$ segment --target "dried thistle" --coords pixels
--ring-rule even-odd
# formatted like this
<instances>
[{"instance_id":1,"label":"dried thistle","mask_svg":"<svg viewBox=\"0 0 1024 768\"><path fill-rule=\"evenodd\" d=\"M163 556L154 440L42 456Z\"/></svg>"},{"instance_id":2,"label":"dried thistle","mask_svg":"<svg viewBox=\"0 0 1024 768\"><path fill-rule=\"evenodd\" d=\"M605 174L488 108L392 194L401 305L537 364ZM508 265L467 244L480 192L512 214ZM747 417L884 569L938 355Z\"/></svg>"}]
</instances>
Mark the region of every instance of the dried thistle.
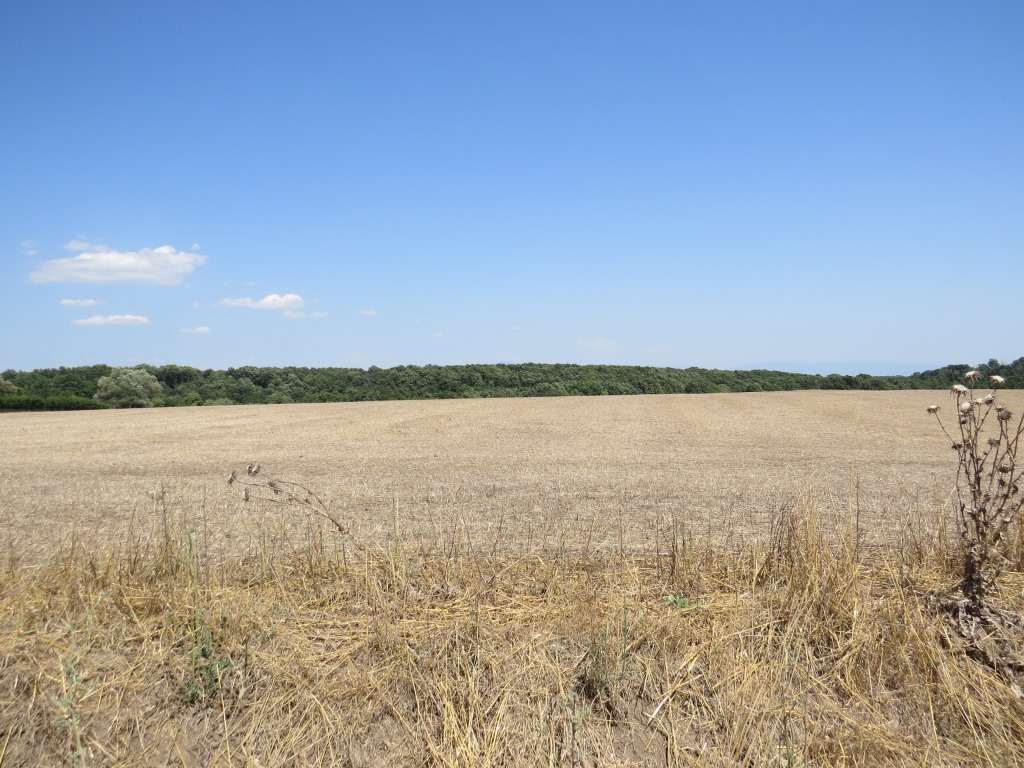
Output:
<instances>
[{"instance_id":1,"label":"dried thistle","mask_svg":"<svg viewBox=\"0 0 1024 768\"><path fill-rule=\"evenodd\" d=\"M990 380L994 386L999 386L1005 384L1005 378L1001 376L997 375L990 375Z\"/></svg>"},{"instance_id":2,"label":"dried thistle","mask_svg":"<svg viewBox=\"0 0 1024 768\"><path fill-rule=\"evenodd\" d=\"M930 405L927 409L928 413L933 415L938 413L940 409L940 405Z\"/></svg>"},{"instance_id":3,"label":"dried thistle","mask_svg":"<svg viewBox=\"0 0 1024 768\"><path fill-rule=\"evenodd\" d=\"M1024 418L1012 425L1013 413L1001 404L997 404L994 392L975 399L969 399L971 390L962 384L953 384L949 390L956 399L959 434L945 427L934 406L927 410L934 415L957 456L956 490L960 537L964 553L963 575L959 587L963 597L958 601L960 615L984 622L991 612L988 602L1002 563L1001 547L1004 535L1024 514L1024 500L1016 495L1024 469L1018 463L1016 454L1024 436ZM997 428L986 422L990 407L995 407ZM979 371L969 371L964 378L971 383L980 377ZM1002 377L989 377L994 384L1002 384Z\"/></svg>"}]
</instances>

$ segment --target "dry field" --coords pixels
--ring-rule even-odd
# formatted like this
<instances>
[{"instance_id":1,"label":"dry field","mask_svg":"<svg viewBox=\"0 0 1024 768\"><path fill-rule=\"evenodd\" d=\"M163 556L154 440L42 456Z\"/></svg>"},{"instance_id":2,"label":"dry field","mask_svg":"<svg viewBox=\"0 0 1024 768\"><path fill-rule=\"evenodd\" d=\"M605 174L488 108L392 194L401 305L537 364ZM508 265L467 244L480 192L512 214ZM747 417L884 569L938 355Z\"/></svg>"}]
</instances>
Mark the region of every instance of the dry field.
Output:
<instances>
[{"instance_id":1,"label":"dry field","mask_svg":"<svg viewBox=\"0 0 1024 768\"><path fill-rule=\"evenodd\" d=\"M0 766L599 765L1008 765L1024 763L1024 708L1021 685L968 658L927 596L956 582L958 554L947 523L955 460L925 407L950 399L942 392L798 392L790 393L295 405L0 415ZM250 500L225 478L251 461L263 465L259 477L300 481L322 498L352 534L344 538L307 508ZM1018 544L1000 600L1015 611L1023 608ZM1024 407L1024 392L1000 396L1017 413Z\"/></svg>"},{"instance_id":2,"label":"dry field","mask_svg":"<svg viewBox=\"0 0 1024 768\"><path fill-rule=\"evenodd\" d=\"M223 482L229 471L255 461L277 477L302 482L326 499L363 542L384 542L395 538L418 547L450 546L453 536L462 547L523 551L534 547L649 552L659 549L658 531L674 523L692 539L742 542L768 533L771 513L780 502L808 494L820 495L843 519L859 500L862 535L870 544L894 540L908 524L942 505L950 489L951 457L925 407L947 399L943 393L796 392L759 394L446 401L235 407L4 415L0 418L0 547L24 558L66 537L72 525L82 540L110 542L130 524L141 530L160 522L152 495L163 492L174 513L197 515L219 550L259 533L280 510L253 508Z\"/></svg>"}]
</instances>

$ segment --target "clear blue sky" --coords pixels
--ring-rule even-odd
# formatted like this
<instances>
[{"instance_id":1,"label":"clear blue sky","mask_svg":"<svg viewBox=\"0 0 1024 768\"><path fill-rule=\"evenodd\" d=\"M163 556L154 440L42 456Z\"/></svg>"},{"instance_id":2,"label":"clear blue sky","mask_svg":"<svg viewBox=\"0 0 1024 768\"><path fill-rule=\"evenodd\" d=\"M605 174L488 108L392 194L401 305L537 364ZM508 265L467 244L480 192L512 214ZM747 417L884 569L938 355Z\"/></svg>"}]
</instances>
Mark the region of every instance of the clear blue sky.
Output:
<instances>
[{"instance_id":1,"label":"clear blue sky","mask_svg":"<svg viewBox=\"0 0 1024 768\"><path fill-rule=\"evenodd\" d=\"M1024 2L362 2L33 2L0 3L0 368L181 363L211 369L242 365L377 366L531 361L900 373L957 362L1024 356L1020 294L1024 272Z\"/></svg>"}]
</instances>

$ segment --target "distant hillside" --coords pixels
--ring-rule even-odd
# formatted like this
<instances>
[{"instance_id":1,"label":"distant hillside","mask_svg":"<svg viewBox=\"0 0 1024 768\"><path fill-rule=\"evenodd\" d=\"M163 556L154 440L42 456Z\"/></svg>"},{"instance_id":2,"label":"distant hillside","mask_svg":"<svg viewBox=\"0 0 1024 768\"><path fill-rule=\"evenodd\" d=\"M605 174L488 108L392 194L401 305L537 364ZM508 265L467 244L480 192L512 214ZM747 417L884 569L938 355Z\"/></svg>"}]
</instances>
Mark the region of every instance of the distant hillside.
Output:
<instances>
[{"instance_id":1,"label":"distant hillside","mask_svg":"<svg viewBox=\"0 0 1024 768\"><path fill-rule=\"evenodd\" d=\"M390 369L240 367L223 370L202 370L180 365L141 366L158 378L163 390L153 405L164 406L369 401L452 398L709 393L799 390L871 390L940 389L962 379L965 372L976 366L985 377L995 374L1005 377L1007 388L1024 388L1024 357L1006 365L994 360L978 366L959 364L906 376L816 375L764 370L732 371L691 367L687 369L605 365L537 364L532 363L441 366L398 366ZM28 372L5 370L0 378L0 410L42 410L99 407L92 399L99 378L110 373L110 365L40 370Z\"/></svg>"}]
</instances>

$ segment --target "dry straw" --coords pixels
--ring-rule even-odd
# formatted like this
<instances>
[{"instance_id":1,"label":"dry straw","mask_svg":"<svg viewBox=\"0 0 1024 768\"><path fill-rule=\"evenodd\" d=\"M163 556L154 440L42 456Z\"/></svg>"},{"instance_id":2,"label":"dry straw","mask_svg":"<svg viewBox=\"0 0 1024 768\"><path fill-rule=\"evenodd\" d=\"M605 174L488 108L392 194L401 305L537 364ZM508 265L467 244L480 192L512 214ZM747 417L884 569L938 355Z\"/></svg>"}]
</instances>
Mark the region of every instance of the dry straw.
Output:
<instances>
[{"instance_id":1,"label":"dry straw","mask_svg":"<svg viewBox=\"0 0 1024 768\"><path fill-rule=\"evenodd\" d=\"M244 502L250 534L226 550L207 496L161 488L135 517L105 542L82 539L70 524L58 546L38 546L32 559L9 558L0 594L0 766L239 766L653 766L940 766L1024 764L1024 702L1012 666L988 664L930 597L963 580L963 552L939 505L908 506L895 537L878 540L863 530L867 488L825 493L816 485L740 499L756 508L756 516L720 514L720 528L697 526L680 501L624 487L615 503L665 510L645 547L627 545L629 520L615 512L602 521L584 514L588 485L562 487L560 500L578 514L577 531L543 537L515 527L514 513L502 511L492 527L440 527L436 538L403 532L414 524L430 525L434 507L461 513L459 489L434 492L415 520L395 496L379 536L347 497L313 493L314 482L287 482L254 465L239 465L222 488ZM1024 607L1019 529L1011 524L1000 541L1001 573L987 597L1005 616ZM1004 622L998 658L1012 659L1019 636ZM982 430L977 444L1005 467L1006 452L986 442L1001 433ZM725 475L703 502L718 504L731 488ZM733 451L725 472L742 472L741 453ZM760 535L751 535L750 520L766 521ZM487 494L468 496L485 509ZM620 526L605 539L602 525Z\"/></svg>"}]
</instances>

